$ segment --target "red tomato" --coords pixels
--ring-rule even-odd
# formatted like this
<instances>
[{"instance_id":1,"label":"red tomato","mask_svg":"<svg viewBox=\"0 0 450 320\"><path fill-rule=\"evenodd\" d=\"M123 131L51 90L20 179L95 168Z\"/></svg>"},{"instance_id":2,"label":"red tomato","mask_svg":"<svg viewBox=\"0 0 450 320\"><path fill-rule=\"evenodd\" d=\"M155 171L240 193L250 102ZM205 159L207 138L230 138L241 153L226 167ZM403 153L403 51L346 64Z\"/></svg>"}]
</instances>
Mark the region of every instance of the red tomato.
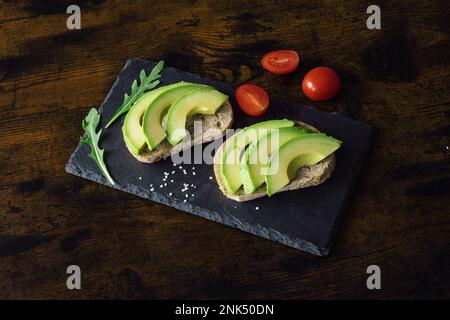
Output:
<instances>
[{"instance_id":1,"label":"red tomato","mask_svg":"<svg viewBox=\"0 0 450 320\"><path fill-rule=\"evenodd\" d=\"M264 68L269 71L276 74L285 74L293 72L297 68L300 59L298 54L294 51L288 50L277 50L268 53L262 58L261 63Z\"/></svg>"},{"instance_id":2,"label":"red tomato","mask_svg":"<svg viewBox=\"0 0 450 320\"><path fill-rule=\"evenodd\" d=\"M333 69L328 67L322 66L313 69L306 74L302 82L302 89L305 95L312 100L317 101L324 101L333 98L338 92L340 88L340 79Z\"/></svg>"},{"instance_id":3,"label":"red tomato","mask_svg":"<svg viewBox=\"0 0 450 320\"><path fill-rule=\"evenodd\" d=\"M243 84L236 89L235 93L236 99L239 105L244 112L249 115L254 116L258 116L263 114L267 111L269 104L269 97L266 91L260 87L256 85L250 84Z\"/></svg>"}]
</instances>

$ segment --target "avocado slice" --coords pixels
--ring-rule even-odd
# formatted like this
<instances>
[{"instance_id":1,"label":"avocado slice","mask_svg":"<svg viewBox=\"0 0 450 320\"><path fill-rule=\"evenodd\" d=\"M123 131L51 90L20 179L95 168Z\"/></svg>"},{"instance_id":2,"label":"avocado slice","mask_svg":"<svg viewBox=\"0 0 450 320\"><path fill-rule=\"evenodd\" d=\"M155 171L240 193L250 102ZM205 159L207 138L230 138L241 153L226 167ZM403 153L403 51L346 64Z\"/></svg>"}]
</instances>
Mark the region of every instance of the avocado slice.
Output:
<instances>
[{"instance_id":1,"label":"avocado slice","mask_svg":"<svg viewBox=\"0 0 450 320\"><path fill-rule=\"evenodd\" d=\"M303 128L295 127L284 127L286 128L274 129L251 143L243 155L240 166L240 174L244 189L246 194L251 194L261 185L265 182L266 169L271 155L279 149L285 143L295 138L308 133L309 131Z\"/></svg>"},{"instance_id":2,"label":"avocado slice","mask_svg":"<svg viewBox=\"0 0 450 320\"><path fill-rule=\"evenodd\" d=\"M166 133L162 125L162 120L165 115L175 100L189 92L202 87L208 87L203 85L188 83L183 83L179 85L163 92L155 98L147 108L143 117L142 124L143 131L145 136L148 149L152 150L166 138Z\"/></svg>"},{"instance_id":3,"label":"avocado slice","mask_svg":"<svg viewBox=\"0 0 450 320\"><path fill-rule=\"evenodd\" d=\"M269 162L267 169L267 174L265 178L267 189L267 193L270 197L287 185L295 176L298 169L303 166L316 164L335 152L341 145L341 141L320 133L310 133L293 139L287 142L283 145L274 153Z\"/></svg>"},{"instance_id":4,"label":"avocado slice","mask_svg":"<svg viewBox=\"0 0 450 320\"><path fill-rule=\"evenodd\" d=\"M137 155L142 151L146 144L146 138L143 130L141 126L142 118L147 108L159 95L168 90L181 86L192 85L191 83L185 82L180 82L173 84L160 87L145 94L136 101L126 115L122 129L125 142L128 148L133 154Z\"/></svg>"},{"instance_id":5,"label":"avocado slice","mask_svg":"<svg viewBox=\"0 0 450 320\"><path fill-rule=\"evenodd\" d=\"M293 127L295 122L285 119L280 120L272 120L261 122L243 129L234 135L226 142L225 149L223 150L221 162L219 165L221 178L229 194L233 194L237 192L242 185L242 181L240 175L240 156L245 147L253 141L258 139L260 135L266 134L269 130L286 127Z\"/></svg>"},{"instance_id":6,"label":"avocado slice","mask_svg":"<svg viewBox=\"0 0 450 320\"><path fill-rule=\"evenodd\" d=\"M168 141L173 145L178 144L186 135L185 127L187 116L197 114L215 114L219 108L229 97L210 87L200 87L180 97L173 103L168 112L166 129Z\"/></svg>"}]
</instances>

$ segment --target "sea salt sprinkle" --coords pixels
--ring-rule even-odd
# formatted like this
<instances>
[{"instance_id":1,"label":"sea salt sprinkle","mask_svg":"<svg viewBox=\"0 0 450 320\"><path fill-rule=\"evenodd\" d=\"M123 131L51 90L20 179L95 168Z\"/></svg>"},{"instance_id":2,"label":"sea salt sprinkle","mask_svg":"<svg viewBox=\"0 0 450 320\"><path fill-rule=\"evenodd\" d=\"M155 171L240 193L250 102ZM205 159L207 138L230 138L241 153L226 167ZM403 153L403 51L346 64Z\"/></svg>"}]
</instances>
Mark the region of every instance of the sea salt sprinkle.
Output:
<instances>
[{"instance_id":1,"label":"sea salt sprinkle","mask_svg":"<svg viewBox=\"0 0 450 320\"><path fill-rule=\"evenodd\" d=\"M211 176L209 176L209 179L212 180L214 178Z\"/></svg>"},{"instance_id":2,"label":"sea salt sprinkle","mask_svg":"<svg viewBox=\"0 0 450 320\"><path fill-rule=\"evenodd\" d=\"M255 209L255 210L259 210L259 209L258 205Z\"/></svg>"},{"instance_id":3,"label":"sea salt sprinkle","mask_svg":"<svg viewBox=\"0 0 450 320\"><path fill-rule=\"evenodd\" d=\"M176 181L170 176L176 174L177 166L179 171L185 175L192 174L192 176L196 176L195 166L187 167L183 168L183 166L179 164L173 163L173 167L175 167L175 170L168 171L164 171L161 179L161 183L159 186L160 189L167 187L169 183L173 183ZM182 182L183 187L178 190L184 193L184 197L183 202L187 202L191 198L195 198L195 193L190 193L194 190L191 189L195 189L198 187L194 183L190 183ZM154 188L153 184L149 184L150 192L153 192L155 188ZM166 195L169 197L173 196L177 193L173 192L170 192ZM212 181L212 176L208 178ZM140 181L143 177L139 177ZM188 169L192 168L191 171Z\"/></svg>"}]
</instances>

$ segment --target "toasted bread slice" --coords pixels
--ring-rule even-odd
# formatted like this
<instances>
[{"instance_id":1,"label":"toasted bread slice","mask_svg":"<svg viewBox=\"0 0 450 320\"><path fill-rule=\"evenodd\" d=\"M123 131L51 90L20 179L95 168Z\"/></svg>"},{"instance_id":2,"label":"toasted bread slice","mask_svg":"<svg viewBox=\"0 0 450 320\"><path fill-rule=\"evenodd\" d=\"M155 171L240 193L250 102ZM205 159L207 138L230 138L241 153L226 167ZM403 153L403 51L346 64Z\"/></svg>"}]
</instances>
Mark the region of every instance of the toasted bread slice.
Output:
<instances>
[{"instance_id":1,"label":"toasted bread slice","mask_svg":"<svg viewBox=\"0 0 450 320\"><path fill-rule=\"evenodd\" d=\"M233 120L233 114L232 107L228 99L217 111L214 115L202 115L200 114L188 116L186 122L186 128L191 134L192 140L188 141L183 141L173 147L166 139L158 145L155 149L151 151L146 148L140 155L131 154L139 161L146 163L153 163L168 157L173 153L177 153L181 151L189 148L195 144L205 143L219 138L225 134L226 129L232 128ZM202 130L201 134L194 134L194 121L202 121ZM162 124L165 129L166 121L166 117L164 117L162 123Z\"/></svg>"},{"instance_id":2,"label":"toasted bread slice","mask_svg":"<svg viewBox=\"0 0 450 320\"><path fill-rule=\"evenodd\" d=\"M335 167L336 160L334 153L315 165L301 167L297 172L296 177L291 182L280 191L294 190L307 187L319 185L330 177ZM230 140L226 140L217 151L214 157L214 171L215 177L220 189L225 196L233 200L240 202L248 201L265 196L267 195L265 183L261 186L252 194L245 194L242 187L234 194L229 194L225 187L221 178L219 165L224 146ZM320 132L317 129L303 122L297 121L296 126L304 128L314 132Z\"/></svg>"}]
</instances>

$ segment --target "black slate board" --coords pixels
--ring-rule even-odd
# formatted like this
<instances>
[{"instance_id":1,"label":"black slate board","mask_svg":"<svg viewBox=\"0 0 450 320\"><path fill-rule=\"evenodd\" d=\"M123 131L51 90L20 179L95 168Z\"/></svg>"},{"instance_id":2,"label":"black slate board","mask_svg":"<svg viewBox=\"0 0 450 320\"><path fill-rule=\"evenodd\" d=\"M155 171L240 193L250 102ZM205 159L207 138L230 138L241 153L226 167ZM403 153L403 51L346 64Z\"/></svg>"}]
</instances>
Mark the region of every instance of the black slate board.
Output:
<instances>
[{"instance_id":1,"label":"black slate board","mask_svg":"<svg viewBox=\"0 0 450 320\"><path fill-rule=\"evenodd\" d=\"M233 98L233 86L186 72L166 67L162 74L161 85L171 84L182 80L208 84L229 95L234 108L235 118L234 128L241 128L263 120L285 118L304 121L316 127L320 130L343 141L343 146L337 153L337 166L331 178L321 185L300 190L280 193L270 198L266 197L243 203L232 201L223 196L215 182L212 165L200 164L192 165L182 164L183 168L188 172L186 176L178 167L174 167L171 158L152 164L144 164L137 161L129 154L123 141L121 129L123 117L108 129L104 130L101 147L105 149L105 161L116 183L115 188L201 216L320 256L328 255L337 231L360 173L370 145L372 130L370 126L336 113L328 113L312 108L272 99L270 111L262 117L248 117L241 112ZM132 82L138 75L142 68L149 72L155 64L139 59L132 59L127 62L107 96L100 109L102 115L101 128L122 102L124 93L129 91ZM109 185L100 172L94 161L88 157L89 147L80 143L66 165L66 172L97 182ZM183 183L196 184L196 189L190 188L189 193L195 194L184 203ZM169 172L176 171L167 181L167 187L160 188L165 171ZM152 192L149 184L153 184L154 191ZM196 176L192 175L194 165Z\"/></svg>"}]
</instances>

